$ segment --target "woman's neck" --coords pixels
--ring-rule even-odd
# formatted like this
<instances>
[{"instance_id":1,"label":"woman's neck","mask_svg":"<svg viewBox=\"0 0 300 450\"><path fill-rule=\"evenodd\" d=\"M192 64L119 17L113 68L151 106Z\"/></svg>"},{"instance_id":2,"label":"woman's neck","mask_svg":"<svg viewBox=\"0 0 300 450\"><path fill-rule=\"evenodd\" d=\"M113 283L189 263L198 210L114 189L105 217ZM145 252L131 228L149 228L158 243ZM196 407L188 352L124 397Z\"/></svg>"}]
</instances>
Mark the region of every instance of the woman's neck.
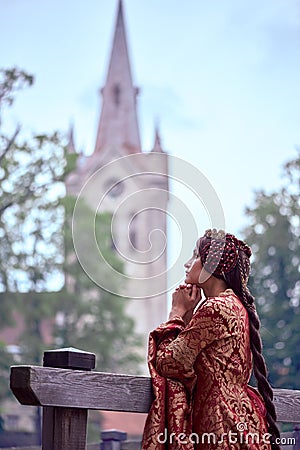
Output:
<instances>
[{"instance_id":1,"label":"woman's neck","mask_svg":"<svg viewBox=\"0 0 300 450\"><path fill-rule=\"evenodd\" d=\"M219 294L223 292L227 289L228 289L228 286L225 281L212 276L205 282L205 286L201 286L204 292L206 298L219 296Z\"/></svg>"}]
</instances>

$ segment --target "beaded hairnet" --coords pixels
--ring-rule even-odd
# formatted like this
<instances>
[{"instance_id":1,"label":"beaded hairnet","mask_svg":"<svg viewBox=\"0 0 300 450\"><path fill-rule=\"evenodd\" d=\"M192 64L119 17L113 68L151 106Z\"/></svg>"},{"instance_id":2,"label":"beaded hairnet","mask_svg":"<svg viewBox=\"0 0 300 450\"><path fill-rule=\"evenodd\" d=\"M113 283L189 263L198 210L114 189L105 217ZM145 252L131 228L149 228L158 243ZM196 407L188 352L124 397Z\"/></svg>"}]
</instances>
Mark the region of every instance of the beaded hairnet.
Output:
<instances>
[{"instance_id":1,"label":"beaded hairnet","mask_svg":"<svg viewBox=\"0 0 300 450\"><path fill-rule=\"evenodd\" d=\"M233 234L226 233L222 230L218 231L215 229L211 230L207 230L204 235L199 241L199 252L202 263L205 269L210 273L219 276L221 276L233 270L239 262L239 252L242 251L249 259L252 253L250 247L244 242L238 239Z\"/></svg>"}]
</instances>

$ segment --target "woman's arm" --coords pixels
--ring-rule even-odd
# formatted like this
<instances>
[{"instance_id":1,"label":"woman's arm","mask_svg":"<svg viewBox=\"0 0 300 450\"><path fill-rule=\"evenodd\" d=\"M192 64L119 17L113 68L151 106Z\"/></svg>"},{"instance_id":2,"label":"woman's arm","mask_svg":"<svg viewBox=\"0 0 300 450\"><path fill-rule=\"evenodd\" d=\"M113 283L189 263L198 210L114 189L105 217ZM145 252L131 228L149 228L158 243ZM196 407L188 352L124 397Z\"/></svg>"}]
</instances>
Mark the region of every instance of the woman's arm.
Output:
<instances>
[{"instance_id":1,"label":"woman's arm","mask_svg":"<svg viewBox=\"0 0 300 450\"><path fill-rule=\"evenodd\" d=\"M225 300L221 298L211 298L206 300L192 317L191 321L172 339L169 335L169 339L162 340L158 348L156 360L156 366L158 373L164 377L177 379L182 381L189 380L194 374L194 364L198 355L202 350L213 342L225 338L230 337L234 332L230 329L228 321L231 320L232 313L230 305L227 305ZM169 327L172 327L172 323L181 320L176 316L164 325L170 324Z\"/></svg>"}]
</instances>

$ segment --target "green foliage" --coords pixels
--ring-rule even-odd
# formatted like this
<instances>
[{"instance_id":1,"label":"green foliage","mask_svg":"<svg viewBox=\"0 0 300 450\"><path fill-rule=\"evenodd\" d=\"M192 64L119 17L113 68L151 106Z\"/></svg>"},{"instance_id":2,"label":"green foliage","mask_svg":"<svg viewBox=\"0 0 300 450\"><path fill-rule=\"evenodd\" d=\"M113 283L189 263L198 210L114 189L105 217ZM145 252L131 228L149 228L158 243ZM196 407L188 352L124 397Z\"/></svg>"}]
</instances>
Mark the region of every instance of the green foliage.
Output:
<instances>
[{"instance_id":1,"label":"green foliage","mask_svg":"<svg viewBox=\"0 0 300 450\"><path fill-rule=\"evenodd\" d=\"M60 229L63 222L63 212L58 203L59 196L64 195L64 187L61 181L64 171L64 148L56 132L51 136L34 136L30 143L16 144L12 145L6 156L0 177L0 211L1 215L0 230L6 237L6 245L0 249L2 263L0 281L3 290L18 291L41 291L48 287L50 274L63 261L63 242L61 236Z\"/></svg>"},{"instance_id":2,"label":"green foliage","mask_svg":"<svg viewBox=\"0 0 300 450\"><path fill-rule=\"evenodd\" d=\"M14 101L15 93L20 90L27 86L31 86L34 81L34 76L16 67L6 69L0 69L0 125L1 121L2 108L6 105L11 106Z\"/></svg>"},{"instance_id":3,"label":"green foliage","mask_svg":"<svg viewBox=\"0 0 300 450\"><path fill-rule=\"evenodd\" d=\"M254 206L247 209L246 213L249 218L249 226L244 230L245 239L252 247L254 255L254 260L250 279L251 287L255 297L262 324L261 332L264 345L264 353L270 373L270 380L275 387L290 388L299 388L300 352L300 284L299 278L300 264L300 230L299 226L300 208L299 199L300 161L299 157L284 165L284 173L285 185L278 193L268 194L261 192L256 193Z\"/></svg>"},{"instance_id":4,"label":"green foliage","mask_svg":"<svg viewBox=\"0 0 300 450\"><path fill-rule=\"evenodd\" d=\"M18 91L33 84L33 76L17 68L0 70L0 164L0 235L1 239L0 254L0 328L14 324L12 312L17 311L24 324L24 330L19 337L20 358L22 362L39 363L45 346L42 325L46 319L53 316L53 310L47 291L61 288L63 280L62 274L59 281L60 266L63 262L63 240L61 229L65 214L58 200L65 192L63 181L66 174L75 163L66 160L66 150L61 137L57 132L50 134L36 134L25 140L21 135L21 126L17 126L14 132L7 133L2 117L4 109L12 105ZM3 357L0 361L0 370L8 375L8 368L13 361L9 359L3 347L2 352ZM5 396L10 390L6 379L5 387L0 393L0 398ZM59 280L55 284L55 276Z\"/></svg>"},{"instance_id":5,"label":"green foliage","mask_svg":"<svg viewBox=\"0 0 300 450\"><path fill-rule=\"evenodd\" d=\"M21 140L20 135L21 128L19 125L11 136L1 130L0 139L0 158L1 162L0 177L0 234L3 244L0 249L0 292L22 292L47 290L50 280L50 273L55 273L58 263L62 264L63 258L63 242L61 237L60 228L63 221L63 212L58 203L59 197L64 196L64 186L63 181L66 173L69 169L65 156L66 150L58 133L33 135L29 140ZM17 68L0 70L0 111L13 103L15 93L25 86L33 84L33 76ZM1 294L3 306L7 299ZM3 123L0 116L0 122L3 129ZM6 313L8 309L6 304Z\"/></svg>"}]
</instances>

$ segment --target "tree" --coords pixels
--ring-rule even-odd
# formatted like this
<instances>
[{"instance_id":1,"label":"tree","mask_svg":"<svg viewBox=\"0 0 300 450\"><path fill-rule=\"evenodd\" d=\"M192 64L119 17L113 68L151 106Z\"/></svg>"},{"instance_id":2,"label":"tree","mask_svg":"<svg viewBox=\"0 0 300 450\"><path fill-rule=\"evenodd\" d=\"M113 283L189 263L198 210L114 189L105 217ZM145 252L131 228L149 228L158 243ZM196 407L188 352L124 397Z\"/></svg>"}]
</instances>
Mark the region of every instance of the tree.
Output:
<instances>
[{"instance_id":1,"label":"tree","mask_svg":"<svg viewBox=\"0 0 300 450\"><path fill-rule=\"evenodd\" d=\"M4 69L0 70L0 126L1 130L0 135L0 217L0 234L1 240L0 255L0 327L8 324L12 324L11 309L11 305L7 298L1 294L8 282L7 263L6 258L12 244L9 240L6 232L7 228L3 221L2 216L7 209L12 206L12 198L4 192L2 185L6 178L7 172L7 164L9 157L9 153L13 146L20 131L19 124L12 133L7 136L2 132L3 122L2 116L5 106L14 104L14 94L19 90L23 88L27 85L32 85L33 81L33 76L17 68L11 69Z\"/></svg>"},{"instance_id":2,"label":"tree","mask_svg":"<svg viewBox=\"0 0 300 450\"><path fill-rule=\"evenodd\" d=\"M58 199L64 195L64 175L74 167L67 162L65 145L58 133L34 135L28 140L21 139L21 128L18 124L15 131L10 135L1 130L0 204L0 234L3 238L0 250L0 318L0 326L12 324L12 310L18 310L25 322L25 330L22 336L23 357L26 361L39 362L43 341L40 329L41 319L52 315L50 303L44 300L45 292L61 288L63 276L59 286L55 286L54 277L58 277L63 261L63 239L61 231L64 214ZM15 68L1 71L0 92L0 112L4 107L13 105L15 93L24 86L33 84L33 77L20 69ZM4 124L0 117L0 123L3 129Z\"/></svg>"},{"instance_id":3,"label":"tree","mask_svg":"<svg viewBox=\"0 0 300 450\"><path fill-rule=\"evenodd\" d=\"M63 219L63 213L59 214L58 205L59 196L65 195L63 181L68 170L73 170L74 164L67 160L65 147L62 139L57 132L48 135L44 134L34 135L28 141L20 139L20 125L9 135L3 131L4 123L0 115L1 132L0 137L0 236L4 237L0 252L0 291L27 291L33 288L40 291L45 289L45 284L49 283L49 279L43 279L42 272L49 275L49 270L44 270L54 256L62 261L61 253L57 249L63 249L59 232L59 224ZM4 107L13 105L15 93L25 86L33 84L33 76L17 68L0 70L0 114L2 114ZM43 264L38 275L37 266ZM47 257L43 247L47 246Z\"/></svg>"},{"instance_id":4,"label":"tree","mask_svg":"<svg viewBox=\"0 0 300 450\"><path fill-rule=\"evenodd\" d=\"M284 165L284 174L285 184L277 193L267 194L263 192L256 193L254 206L245 210L250 221L249 225L244 231L245 239L252 247L254 255L251 277L251 287L255 296L262 324L261 332L264 345L264 352L270 372L270 380L276 387L289 388L299 387L298 377L300 366L300 301L300 284L299 280L300 260L300 235L299 220L300 214L299 197L300 161L299 157Z\"/></svg>"}]
</instances>

